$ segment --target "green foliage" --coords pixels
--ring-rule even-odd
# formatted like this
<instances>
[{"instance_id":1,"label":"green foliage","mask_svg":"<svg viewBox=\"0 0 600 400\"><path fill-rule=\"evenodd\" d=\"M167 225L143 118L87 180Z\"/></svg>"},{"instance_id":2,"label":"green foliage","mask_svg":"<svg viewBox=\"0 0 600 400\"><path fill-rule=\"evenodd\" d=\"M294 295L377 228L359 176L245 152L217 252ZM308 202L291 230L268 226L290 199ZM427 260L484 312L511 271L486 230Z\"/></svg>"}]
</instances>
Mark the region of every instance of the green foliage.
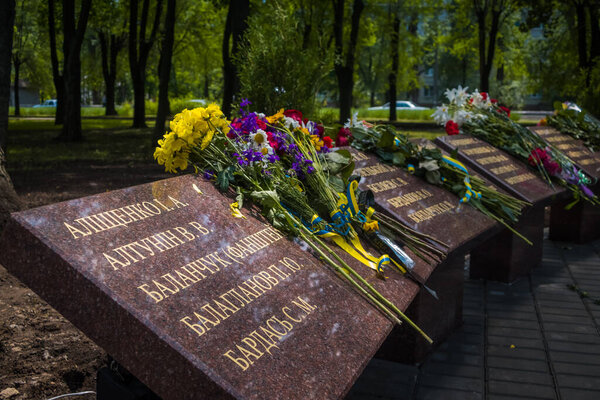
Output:
<instances>
[{"instance_id":1,"label":"green foliage","mask_svg":"<svg viewBox=\"0 0 600 400\"><path fill-rule=\"evenodd\" d=\"M278 6L267 15L256 14L251 18L241 54L236 61L240 72L241 96L251 100L253 109L270 114L281 108L292 108L301 110L306 115L311 116L314 109L315 98L328 67L327 56L319 52L317 47L313 46L303 49L303 39L298 19L288 11Z\"/></svg>"}]
</instances>

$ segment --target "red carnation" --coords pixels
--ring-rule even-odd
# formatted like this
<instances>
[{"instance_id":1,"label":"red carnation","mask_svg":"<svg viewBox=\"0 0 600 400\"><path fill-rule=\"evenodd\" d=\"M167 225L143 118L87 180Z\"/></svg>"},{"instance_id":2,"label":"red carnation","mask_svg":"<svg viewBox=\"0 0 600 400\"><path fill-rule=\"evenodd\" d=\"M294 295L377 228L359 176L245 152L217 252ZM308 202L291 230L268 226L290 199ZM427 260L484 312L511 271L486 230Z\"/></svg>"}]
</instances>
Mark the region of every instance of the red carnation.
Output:
<instances>
[{"instance_id":1,"label":"red carnation","mask_svg":"<svg viewBox=\"0 0 600 400\"><path fill-rule=\"evenodd\" d=\"M488 97L488 93L486 92L481 92L480 94L482 97L484 101L486 101Z\"/></svg>"},{"instance_id":2,"label":"red carnation","mask_svg":"<svg viewBox=\"0 0 600 400\"><path fill-rule=\"evenodd\" d=\"M451 120L450 120L446 123L445 128L445 129L448 135L457 135L460 133L459 129L458 124Z\"/></svg>"},{"instance_id":3,"label":"red carnation","mask_svg":"<svg viewBox=\"0 0 600 400\"><path fill-rule=\"evenodd\" d=\"M302 123L303 117L302 112L294 109L284 110L284 115L297 121L298 123Z\"/></svg>"},{"instance_id":4,"label":"red carnation","mask_svg":"<svg viewBox=\"0 0 600 400\"><path fill-rule=\"evenodd\" d=\"M540 162L545 165L549 160L550 162L549 157L546 151L540 148L537 148L533 150L528 158L528 162L533 166L537 166Z\"/></svg>"},{"instance_id":5,"label":"red carnation","mask_svg":"<svg viewBox=\"0 0 600 400\"><path fill-rule=\"evenodd\" d=\"M332 138L328 136L324 136L322 140L323 140L324 145L328 148L332 148L333 147Z\"/></svg>"},{"instance_id":6,"label":"red carnation","mask_svg":"<svg viewBox=\"0 0 600 400\"><path fill-rule=\"evenodd\" d=\"M492 99L490 100L492 104L494 104L498 103L498 100L496 99Z\"/></svg>"},{"instance_id":7,"label":"red carnation","mask_svg":"<svg viewBox=\"0 0 600 400\"><path fill-rule=\"evenodd\" d=\"M549 159L543 164L549 175L554 176L559 175L562 170L562 169L559 164Z\"/></svg>"},{"instance_id":8,"label":"red carnation","mask_svg":"<svg viewBox=\"0 0 600 400\"><path fill-rule=\"evenodd\" d=\"M268 130L267 129L267 126L265 122L257 118L256 122L257 122L258 127L264 131Z\"/></svg>"},{"instance_id":9,"label":"red carnation","mask_svg":"<svg viewBox=\"0 0 600 400\"><path fill-rule=\"evenodd\" d=\"M507 116L510 117L510 113L511 113L510 109L509 109L506 107L501 105L499 106L500 110L501 110L505 113L506 113Z\"/></svg>"},{"instance_id":10,"label":"red carnation","mask_svg":"<svg viewBox=\"0 0 600 400\"><path fill-rule=\"evenodd\" d=\"M336 140L336 146L341 147L350 145L349 144L349 138L345 136L338 136Z\"/></svg>"},{"instance_id":11,"label":"red carnation","mask_svg":"<svg viewBox=\"0 0 600 400\"><path fill-rule=\"evenodd\" d=\"M338 132L337 136L340 137L347 137L351 136L351 132L348 128L342 127L341 127Z\"/></svg>"}]
</instances>

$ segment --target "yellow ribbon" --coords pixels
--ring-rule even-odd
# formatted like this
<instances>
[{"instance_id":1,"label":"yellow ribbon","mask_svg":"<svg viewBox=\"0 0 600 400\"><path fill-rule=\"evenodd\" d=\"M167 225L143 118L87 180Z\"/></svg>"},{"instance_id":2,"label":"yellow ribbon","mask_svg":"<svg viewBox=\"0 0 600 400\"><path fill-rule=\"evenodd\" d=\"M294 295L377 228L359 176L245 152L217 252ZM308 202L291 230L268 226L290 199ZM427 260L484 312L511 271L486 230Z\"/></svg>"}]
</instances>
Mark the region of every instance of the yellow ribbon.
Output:
<instances>
[{"instance_id":1,"label":"yellow ribbon","mask_svg":"<svg viewBox=\"0 0 600 400\"><path fill-rule=\"evenodd\" d=\"M230 208L232 212L232 216L236 218L241 218L246 219L246 218L240 211L238 202L235 202L230 204Z\"/></svg>"}]
</instances>

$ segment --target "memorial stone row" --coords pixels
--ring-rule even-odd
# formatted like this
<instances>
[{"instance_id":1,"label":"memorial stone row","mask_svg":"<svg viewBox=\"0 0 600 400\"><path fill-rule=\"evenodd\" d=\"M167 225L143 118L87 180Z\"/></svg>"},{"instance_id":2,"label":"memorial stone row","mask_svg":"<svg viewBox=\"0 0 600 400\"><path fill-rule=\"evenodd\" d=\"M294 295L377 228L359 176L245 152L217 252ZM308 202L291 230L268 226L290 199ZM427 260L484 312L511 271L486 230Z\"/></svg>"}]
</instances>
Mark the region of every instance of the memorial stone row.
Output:
<instances>
[{"instance_id":1,"label":"memorial stone row","mask_svg":"<svg viewBox=\"0 0 600 400\"><path fill-rule=\"evenodd\" d=\"M421 359L431 348L412 332L395 326L297 241L291 241L248 208L235 218L230 211L231 200L201 178L189 175L15 213L0 239L0 263L34 290L163 399L204 398L343 398L373 355L413 362ZM401 308L439 344L461 322L464 255L471 253L471 268L474 276L512 281L540 261L544 207L561 199L562 191L549 186L511 156L472 137L461 135L437 139L436 144L445 152L457 152L459 159L471 170L497 188L531 203L517 227L535 243L530 247L473 208L459 203L457 197L396 167L380 163L374 156L351 148L362 190L371 190L376 196L376 209L449 245L447 260L431 266L415 256L415 272L440 295L438 301L400 274L389 272L385 281L342 252L338 253L383 294ZM561 146L590 176L599 177L600 158L569 137L546 128L535 131L554 146Z\"/></svg>"}]
</instances>

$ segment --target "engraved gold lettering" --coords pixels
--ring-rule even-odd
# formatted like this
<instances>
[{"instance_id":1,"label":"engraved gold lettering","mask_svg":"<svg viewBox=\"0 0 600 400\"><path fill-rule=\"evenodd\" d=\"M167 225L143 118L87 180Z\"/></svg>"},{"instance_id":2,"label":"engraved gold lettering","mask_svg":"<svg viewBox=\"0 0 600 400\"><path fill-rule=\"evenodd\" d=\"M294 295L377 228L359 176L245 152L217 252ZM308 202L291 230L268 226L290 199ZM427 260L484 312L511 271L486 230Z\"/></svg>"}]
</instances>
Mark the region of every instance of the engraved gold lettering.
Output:
<instances>
[{"instance_id":1,"label":"engraved gold lettering","mask_svg":"<svg viewBox=\"0 0 600 400\"><path fill-rule=\"evenodd\" d=\"M517 167L513 165L504 165L506 166L502 166L490 169L490 172L494 174L499 175L503 174L517 170Z\"/></svg>"},{"instance_id":2,"label":"engraved gold lettering","mask_svg":"<svg viewBox=\"0 0 600 400\"><path fill-rule=\"evenodd\" d=\"M455 207L448 201L444 201L434 205L421 210L419 210L408 215L409 218L415 222L418 223L431 219L438 215L443 214L453 209Z\"/></svg>"},{"instance_id":3,"label":"engraved gold lettering","mask_svg":"<svg viewBox=\"0 0 600 400\"><path fill-rule=\"evenodd\" d=\"M393 172L394 168L390 166L383 164L377 164L372 166L368 166L358 170L355 170L355 173L360 175L363 177L373 176L389 172Z\"/></svg>"},{"instance_id":4,"label":"engraved gold lettering","mask_svg":"<svg viewBox=\"0 0 600 400\"><path fill-rule=\"evenodd\" d=\"M491 153L495 151L495 149L490 147L475 147L477 148L466 149L462 150L465 154L470 155L484 154Z\"/></svg>"},{"instance_id":5,"label":"engraved gold lettering","mask_svg":"<svg viewBox=\"0 0 600 400\"><path fill-rule=\"evenodd\" d=\"M398 208L406 206L418 201L434 196L432 193L425 189L421 189L414 192L412 192L396 197L387 200L392 206Z\"/></svg>"},{"instance_id":6,"label":"engraved gold lettering","mask_svg":"<svg viewBox=\"0 0 600 400\"><path fill-rule=\"evenodd\" d=\"M537 178L531 173L527 172L527 173L522 174L506 179L505 181L511 185L520 183L529 180Z\"/></svg>"},{"instance_id":7,"label":"engraved gold lettering","mask_svg":"<svg viewBox=\"0 0 600 400\"><path fill-rule=\"evenodd\" d=\"M484 157L479 159L475 159L476 162L482 165L486 165L501 162L509 160L506 156L502 155L494 155L496 156L492 156Z\"/></svg>"}]
</instances>

